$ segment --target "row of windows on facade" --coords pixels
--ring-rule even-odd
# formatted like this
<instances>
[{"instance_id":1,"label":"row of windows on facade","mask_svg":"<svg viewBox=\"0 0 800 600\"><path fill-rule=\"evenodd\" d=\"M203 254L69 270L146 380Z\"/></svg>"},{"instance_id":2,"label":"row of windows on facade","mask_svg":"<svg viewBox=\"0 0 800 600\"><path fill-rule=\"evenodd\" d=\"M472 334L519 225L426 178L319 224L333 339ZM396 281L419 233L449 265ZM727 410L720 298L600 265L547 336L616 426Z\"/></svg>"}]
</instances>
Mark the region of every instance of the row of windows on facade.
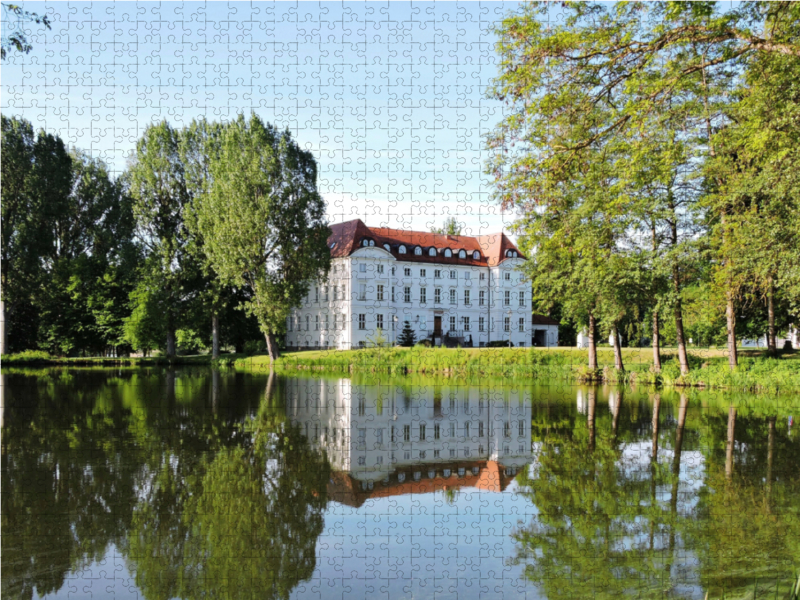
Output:
<instances>
[{"instance_id":1,"label":"row of windows on facade","mask_svg":"<svg viewBox=\"0 0 800 600\"><path fill-rule=\"evenodd\" d=\"M387 321L392 331L396 329L395 322L392 318L386 319L384 314L376 314L375 319L375 329L385 330ZM319 315L315 315L314 331L327 331L329 327L329 315L325 314L321 320ZM287 331L303 331L301 318L298 316L287 318ZM334 312L333 330L344 330L346 322L346 315ZM367 314L361 313L355 315L358 330L367 330ZM469 316L460 316L461 331L470 332L473 322ZM458 331L457 325L458 321L456 316L449 316L449 331ZM486 332L486 317L480 316L478 320L478 332ZM503 317L503 331L511 332L511 317ZM518 322L519 332L525 332L525 317L519 317ZM305 331L310 331L310 315L305 315ZM495 318L491 319L491 331L495 331ZM427 325L424 321L420 324L422 329L426 329Z\"/></svg>"},{"instance_id":2,"label":"row of windows on facade","mask_svg":"<svg viewBox=\"0 0 800 600\"><path fill-rule=\"evenodd\" d=\"M425 249L421 246L411 246L414 255L419 256L426 254L431 257L434 257L441 252L445 258L453 258L454 251L450 248L444 248L428 247ZM361 241L361 247L375 247L375 240L368 238L363 238ZM469 253L464 249L459 249L455 251L459 259L466 259ZM399 244L397 250L398 254L407 254L409 247L404 244ZM518 252L510 249L505 251L505 256L509 258L518 257ZM471 254L472 260L480 260L481 256L479 250L474 250ZM386 251L391 252L391 245L384 242L383 247ZM330 249L334 249L336 245L336 241L330 244Z\"/></svg>"},{"instance_id":3,"label":"row of windows on facade","mask_svg":"<svg viewBox=\"0 0 800 600\"><path fill-rule=\"evenodd\" d=\"M451 279L458 279L458 272L454 269L433 269L433 279L444 279L444 272ZM376 275L386 275L386 265L378 264L374 266ZM366 273L369 269L367 263L358 263L358 273ZM411 277L411 267L403 267L403 277ZM419 269L419 277L423 279L428 276L428 269ZM339 265L333 265L331 272L334 276L339 276ZM485 270L478 274L478 281L486 281L486 273ZM506 281L511 281L511 272L504 272L502 278ZM472 279L472 270L464 271L464 279ZM393 267L389 270L393 277L397 274L397 267ZM342 275L346 275L346 269L342 264Z\"/></svg>"},{"instance_id":4,"label":"row of windows on facade","mask_svg":"<svg viewBox=\"0 0 800 600\"><path fill-rule=\"evenodd\" d=\"M448 400L448 409L444 410L441 392L435 392L432 399L433 403L434 415L441 416L445 414L452 416L458 415L460 406L464 414L468 415L472 414L483 415L485 409L497 408L511 414L523 414L525 399L520 395L518 407L512 407L509 398L500 399L491 397L489 392L481 392L477 402L477 413L468 398L459 399L458 394L454 392L450 392ZM376 409L376 414L382 417L385 407L393 414L402 416L407 410L403 405L404 395L400 396L399 402L381 395L382 401L369 405ZM366 416L368 404L365 392L356 392L357 399L355 403L350 409L353 415ZM310 412L313 404L314 413L320 415L328 404L319 397L312 398L305 397L304 406L306 412ZM288 391L292 413L296 418L301 407L300 396L294 394ZM427 399L423 399L421 403L412 405L408 408L413 415L420 415L419 410L427 406ZM343 418L348 409L346 403L334 401L334 406L341 415L336 418ZM315 435L319 436L319 422L315 422Z\"/></svg>"},{"instance_id":5,"label":"row of windows on facade","mask_svg":"<svg viewBox=\"0 0 800 600\"><path fill-rule=\"evenodd\" d=\"M396 302L395 287L377 284L375 300ZM347 287L343 286L333 286L333 301L346 300ZM319 287L315 288L314 302L329 302L328 286L324 286L322 296ZM364 301L368 300L367 289L367 284L360 284L356 298L357 301ZM402 295L403 303L412 303L412 286L404 286ZM428 301L428 289L422 286L419 290L418 302L425 305ZM449 305L457 305L457 289L448 289ZM478 290L478 306L486 306L487 290ZM503 295L503 306L510 306L512 302L512 294L511 290L504 290ZM434 288L433 303L442 304L442 288ZM463 290L463 304L467 306L471 305L472 290ZM520 307L526 307L526 294L523 290L516 293ZM387 286L390 290L387 295Z\"/></svg>"},{"instance_id":6,"label":"row of windows on facade","mask_svg":"<svg viewBox=\"0 0 800 600\"><path fill-rule=\"evenodd\" d=\"M347 436L346 429L342 428L341 435L338 435L338 428L331 428L332 434L329 438L329 428L325 425L321 440L324 444L330 442L333 446L346 444ZM477 421L477 428L472 427L471 421L465 421L463 428L463 440L471 437L482 438L486 437L485 422ZM413 441L422 442L429 441L428 435L429 431L428 424L424 422L418 425L418 437ZM358 447L363 449L366 444L366 438L367 428L358 428L358 436L357 441ZM391 425L390 431L390 442L394 444L401 442L399 428ZM404 425L402 431L402 442L412 442L412 426ZM503 438L512 438L513 421L505 421L503 427ZM383 446L386 429L381 427L375 430L376 439L375 444ZM441 425L437 423L432 426L433 441L443 439ZM517 420L517 433L519 438L525 438L525 420ZM449 426L448 437L454 439L458 437L456 423L450 422ZM315 424L314 431L314 438L319 439L320 435L319 424ZM309 438L309 424L305 423L306 435Z\"/></svg>"},{"instance_id":7,"label":"row of windows on facade","mask_svg":"<svg viewBox=\"0 0 800 600\"><path fill-rule=\"evenodd\" d=\"M429 457L427 450L420 450L418 453L418 460L425 460ZM367 456L358 456L358 466L362 467L367 464ZM362 489L372 489L372 482L363 481L361 484ZM403 454L403 460L411 460L411 450L406 450ZM375 457L375 465L383 465L383 456L379 455ZM464 448L462 455L465 458L469 458L472 454L469 448ZM433 451L433 458L442 458L442 451L437 449ZM511 446L503 446L503 454L507 455L511 454ZM478 457L483 456L486 452L482 445L478 447ZM450 448L449 458L457 458L456 449ZM443 477L450 477L451 473L450 469L445 469L441 472ZM414 475L414 481L422 480L422 474L417 471ZM518 450L521 455L525 453L525 444L520 444ZM393 451L388 459L394 463L398 461ZM401 472L398 476L398 480L401 484L405 479L405 475ZM458 470L458 477L464 477L465 470L462 468ZM434 471L429 471L428 476L431 480L437 475ZM477 475L480 471L477 467L473 467L472 474ZM506 469L506 475L511 475L513 469Z\"/></svg>"},{"instance_id":8,"label":"row of windows on facade","mask_svg":"<svg viewBox=\"0 0 800 600\"><path fill-rule=\"evenodd\" d=\"M453 269L450 270L434 269L434 278L439 279L443 278L443 271L448 274L449 279L457 279L457 271ZM381 275L385 275L385 265L381 264L376 264L375 269L377 274ZM358 272L363 273L367 273L369 266L365 263L358 263ZM412 272L411 267L403 267L404 277L412 277ZM427 269L423 268L419 270L419 278L427 278ZM468 270L464 272L464 279L471 280L472 271ZM486 281L486 272L479 272L479 281ZM511 272L504 272L504 281L511 281ZM333 275L337 275L339 266L335 264L332 268ZM396 267L392 266L390 271L392 276L396 276ZM343 265L341 270L345 271Z\"/></svg>"}]
</instances>

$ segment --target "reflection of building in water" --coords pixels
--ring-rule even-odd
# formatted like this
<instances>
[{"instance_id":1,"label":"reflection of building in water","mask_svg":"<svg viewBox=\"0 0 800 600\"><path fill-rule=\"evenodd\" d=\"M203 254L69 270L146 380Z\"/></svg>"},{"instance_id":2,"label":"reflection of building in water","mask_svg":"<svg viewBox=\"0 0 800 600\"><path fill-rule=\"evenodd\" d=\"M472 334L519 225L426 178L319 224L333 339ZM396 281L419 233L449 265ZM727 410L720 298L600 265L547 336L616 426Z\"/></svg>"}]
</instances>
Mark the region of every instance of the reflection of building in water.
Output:
<instances>
[{"instance_id":1,"label":"reflection of building in water","mask_svg":"<svg viewBox=\"0 0 800 600\"><path fill-rule=\"evenodd\" d=\"M424 493L442 489L469 487L501 492L515 476L520 468L532 460L531 443L531 393L523 390L499 390L462 386L429 386L410 389L391 386L354 384L349 380L312 380L290 379L287 383L286 407L288 416L305 434L313 446L325 449L334 472L330 491L333 499L350 504L363 502L366 498L411 493Z\"/></svg>"}]
</instances>

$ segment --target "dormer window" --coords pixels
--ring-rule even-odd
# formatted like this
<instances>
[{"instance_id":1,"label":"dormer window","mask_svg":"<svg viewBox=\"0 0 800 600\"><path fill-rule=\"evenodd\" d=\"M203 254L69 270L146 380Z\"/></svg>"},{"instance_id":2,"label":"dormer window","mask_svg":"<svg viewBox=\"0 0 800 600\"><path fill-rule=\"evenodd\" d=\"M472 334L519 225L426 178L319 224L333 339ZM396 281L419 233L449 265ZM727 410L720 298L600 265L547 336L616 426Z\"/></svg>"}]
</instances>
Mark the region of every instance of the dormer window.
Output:
<instances>
[{"instance_id":1,"label":"dormer window","mask_svg":"<svg viewBox=\"0 0 800 600\"><path fill-rule=\"evenodd\" d=\"M374 240L370 240L369 242L369 246L374 248L375 244Z\"/></svg>"},{"instance_id":2,"label":"dormer window","mask_svg":"<svg viewBox=\"0 0 800 600\"><path fill-rule=\"evenodd\" d=\"M414 254L418 256L421 256L422 254L422 248L418 246L417 246L414 251Z\"/></svg>"},{"instance_id":3,"label":"dormer window","mask_svg":"<svg viewBox=\"0 0 800 600\"><path fill-rule=\"evenodd\" d=\"M473 250L472 257L475 260L479 260L480 258L480 254L478 250L474 251Z\"/></svg>"},{"instance_id":4,"label":"dormer window","mask_svg":"<svg viewBox=\"0 0 800 600\"><path fill-rule=\"evenodd\" d=\"M362 246L364 247L368 247L369 245L369 240L365 239L363 240L362 241Z\"/></svg>"},{"instance_id":5,"label":"dormer window","mask_svg":"<svg viewBox=\"0 0 800 600\"><path fill-rule=\"evenodd\" d=\"M444 250L444 257L447 258L451 258L452 256L452 251L448 248Z\"/></svg>"},{"instance_id":6,"label":"dormer window","mask_svg":"<svg viewBox=\"0 0 800 600\"><path fill-rule=\"evenodd\" d=\"M436 248L432 247L431 247L428 252L428 255L434 257L436 256Z\"/></svg>"},{"instance_id":7,"label":"dormer window","mask_svg":"<svg viewBox=\"0 0 800 600\"><path fill-rule=\"evenodd\" d=\"M398 249L398 253L401 254L406 254L406 246L404 245L400 245Z\"/></svg>"},{"instance_id":8,"label":"dormer window","mask_svg":"<svg viewBox=\"0 0 800 600\"><path fill-rule=\"evenodd\" d=\"M462 249L462 250L459 251L459 259L466 259L466 251Z\"/></svg>"},{"instance_id":9,"label":"dormer window","mask_svg":"<svg viewBox=\"0 0 800 600\"><path fill-rule=\"evenodd\" d=\"M330 249L333 250L335 248L336 244L336 242L334 242L330 244Z\"/></svg>"},{"instance_id":10,"label":"dormer window","mask_svg":"<svg viewBox=\"0 0 800 600\"><path fill-rule=\"evenodd\" d=\"M506 255L506 257L518 257L518 253L515 251L511 250L507 250Z\"/></svg>"},{"instance_id":11,"label":"dormer window","mask_svg":"<svg viewBox=\"0 0 800 600\"><path fill-rule=\"evenodd\" d=\"M383 246L386 251L391 252L391 248L389 244L387 243L386 242Z\"/></svg>"}]
</instances>

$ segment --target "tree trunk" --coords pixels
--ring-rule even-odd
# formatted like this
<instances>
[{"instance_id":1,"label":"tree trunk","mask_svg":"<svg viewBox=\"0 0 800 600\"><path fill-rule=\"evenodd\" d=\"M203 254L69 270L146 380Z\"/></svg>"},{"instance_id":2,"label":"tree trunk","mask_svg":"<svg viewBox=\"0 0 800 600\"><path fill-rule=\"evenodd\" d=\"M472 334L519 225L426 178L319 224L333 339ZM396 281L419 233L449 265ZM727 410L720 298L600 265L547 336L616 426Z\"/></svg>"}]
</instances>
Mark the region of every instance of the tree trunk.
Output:
<instances>
[{"instance_id":1,"label":"tree trunk","mask_svg":"<svg viewBox=\"0 0 800 600\"><path fill-rule=\"evenodd\" d=\"M624 371L623 359L622 358L620 342L618 330L616 324L612 327L613 344L615 363L615 368L619 371Z\"/></svg>"},{"instance_id":2,"label":"tree trunk","mask_svg":"<svg viewBox=\"0 0 800 600\"><path fill-rule=\"evenodd\" d=\"M653 318L653 332L652 336L653 360L655 372L660 372L661 370L660 348L659 331L659 316L657 311L654 311Z\"/></svg>"},{"instance_id":3,"label":"tree trunk","mask_svg":"<svg viewBox=\"0 0 800 600\"><path fill-rule=\"evenodd\" d=\"M0 355L5 355L7 352L6 319L5 301L0 301Z\"/></svg>"},{"instance_id":4,"label":"tree trunk","mask_svg":"<svg viewBox=\"0 0 800 600\"><path fill-rule=\"evenodd\" d=\"M689 366L682 317L682 303L680 297L680 288L679 273L677 267L673 267L673 288L676 295L675 300L674 314L676 326L676 334L681 375L687 375L689 372Z\"/></svg>"},{"instance_id":5,"label":"tree trunk","mask_svg":"<svg viewBox=\"0 0 800 600\"><path fill-rule=\"evenodd\" d=\"M169 326L167 336L166 353L169 358L173 358L176 353L176 335L174 327Z\"/></svg>"},{"instance_id":6,"label":"tree trunk","mask_svg":"<svg viewBox=\"0 0 800 600\"><path fill-rule=\"evenodd\" d=\"M734 300L732 291L726 292L726 316L727 338L727 344L729 356L729 367L732 372L738 365L738 359L736 343L736 336L735 327L736 321Z\"/></svg>"},{"instance_id":7,"label":"tree trunk","mask_svg":"<svg viewBox=\"0 0 800 600\"><path fill-rule=\"evenodd\" d=\"M595 332L596 328L595 318L593 314L589 314L588 336L589 340L588 357L588 364L590 370L597 370L597 353Z\"/></svg>"},{"instance_id":8,"label":"tree trunk","mask_svg":"<svg viewBox=\"0 0 800 600\"><path fill-rule=\"evenodd\" d=\"M735 436L735 429L736 409L734 406L730 406L729 411L727 436L726 453L726 462L725 464L726 478L730 479L732 477L733 469L733 455Z\"/></svg>"},{"instance_id":9,"label":"tree trunk","mask_svg":"<svg viewBox=\"0 0 800 600\"><path fill-rule=\"evenodd\" d=\"M767 298L768 310L768 326L767 341L768 353L773 356L777 354L777 347L775 325L774 296L774 282L770 279Z\"/></svg>"},{"instance_id":10,"label":"tree trunk","mask_svg":"<svg viewBox=\"0 0 800 600\"><path fill-rule=\"evenodd\" d=\"M271 366L275 360L279 358L280 354L278 346L273 334L269 333L266 333L265 336L267 348L270 359Z\"/></svg>"},{"instance_id":11,"label":"tree trunk","mask_svg":"<svg viewBox=\"0 0 800 600\"><path fill-rule=\"evenodd\" d=\"M216 311L212 316L212 358L214 359L219 358L220 354L220 347L219 324L219 315Z\"/></svg>"},{"instance_id":12,"label":"tree trunk","mask_svg":"<svg viewBox=\"0 0 800 600\"><path fill-rule=\"evenodd\" d=\"M619 421L621 410L621 406L623 402L624 396L624 388L620 387L617 394L617 399L615 405L613 409L612 426L612 435L615 441L617 437Z\"/></svg>"}]
</instances>

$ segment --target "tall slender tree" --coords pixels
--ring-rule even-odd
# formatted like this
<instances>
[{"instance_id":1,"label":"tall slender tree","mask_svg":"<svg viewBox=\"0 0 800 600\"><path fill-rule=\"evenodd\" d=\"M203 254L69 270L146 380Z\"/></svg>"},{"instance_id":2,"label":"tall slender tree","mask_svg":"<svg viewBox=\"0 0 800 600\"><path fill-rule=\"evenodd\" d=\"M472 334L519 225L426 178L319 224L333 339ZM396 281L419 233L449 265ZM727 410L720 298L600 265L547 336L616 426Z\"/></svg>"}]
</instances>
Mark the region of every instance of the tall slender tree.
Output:
<instances>
[{"instance_id":1,"label":"tall slender tree","mask_svg":"<svg viewBox=\"0 0 800 600\"><path fill-rule=\"evenodd\" d=\"M221 132L218 155L212 156L209 167L213 179L209 192L200 196L196 204L196 224L203 238L204 250L214 270L225 284L246 287L253 296L244 304L248 312L256 317L266 341L271 361L280 356L275 335L282 332L291 309L299 304L308 292L309 282L320 276L326 276L330 263L330 252L326 244L330 232L325 219L325 204L316 187L317 165L311 153L302 150L287 131L282 133L253 114L248 121L242 114Z\"/></svg>"}]
</instances>

